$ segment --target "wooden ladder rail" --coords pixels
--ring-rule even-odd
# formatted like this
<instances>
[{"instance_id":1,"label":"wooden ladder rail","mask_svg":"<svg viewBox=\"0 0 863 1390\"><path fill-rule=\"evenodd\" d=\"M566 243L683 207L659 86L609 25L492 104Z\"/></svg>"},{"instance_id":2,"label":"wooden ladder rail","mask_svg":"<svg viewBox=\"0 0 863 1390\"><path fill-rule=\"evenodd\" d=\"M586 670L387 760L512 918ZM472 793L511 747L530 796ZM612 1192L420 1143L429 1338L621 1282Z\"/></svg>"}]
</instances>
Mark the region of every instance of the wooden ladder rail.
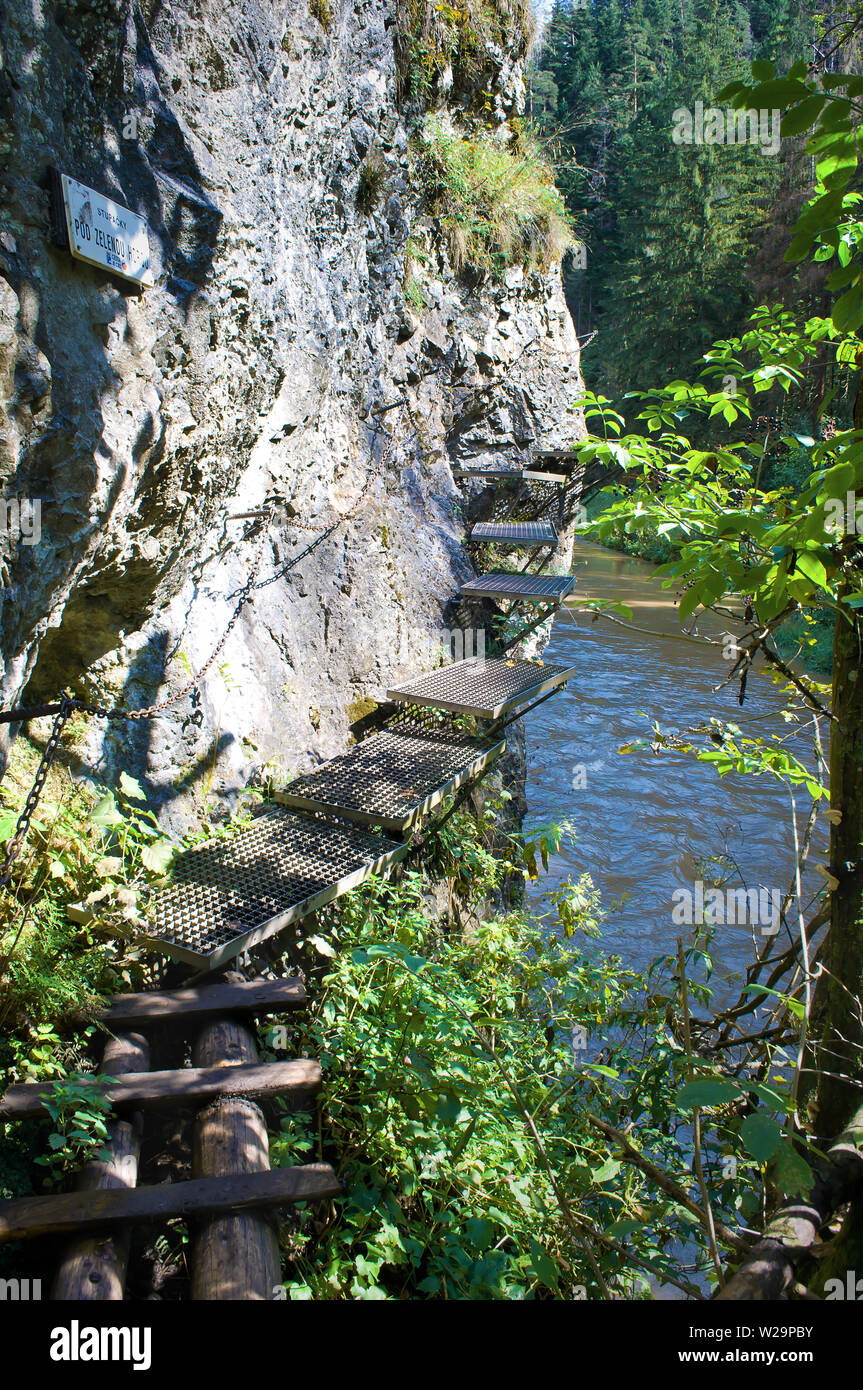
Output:
<instances>
[{"instance_id":1,"label":"wooden ladder rail","mask_svg":"<svg viewBox=\"0 0 863 1390\"><path fill-rule=\"evenodd\" d=\"M121 1227L78 1236L70 1242L61 1258L50 1297L55 1301L120 1301L124 1296L132 1228ZM136 1187L143 1125L142 1112L136 1111L111 1123L107 1145L108 1157L87 1163L80 1172L76 1185L78 1192ZM131 1033L107 1038L99 1074L114 1075L148 1071L150 1059L149 1043L141 1034Z\"/></svg>"},{"instance_id":2,"label":"wooden ladder rail","mask_svg":"<svg viewBox=\"0 0 863 1390\"><path fill-rule=\"evenodd\" d=\"M264 1210L209 1215L196 1223L190 1239L191 1293L192 1300L271 1300L282 1283L277 1229L271 1212ZM199 1111L193 1127L192 1168L194 1178L223 1177L270 1171L267 1124L261 1108L249 1098L222 1095ZM256 1041L248 1025L234 1018L226 1017L207 1022L194 1043L192 1061L199 1067L227 1067L260 1061Z\"/></svg>"},{"instance_id":3,"label":"wooden ladder rail","mask_svg":"<svg viewBox=\"0 0 863 1390\"><path fill-rule=\"evenodd\" d=\"M159 1072L149 1070L150 1051L143 1035L126 1034L108 1040L101 1071L114 1077L114 1103L124 1112L111 1129L112 1161L87 1165L74 1192L0 1201L0 1244L60 1232L70 1243L62 1259L53 1294L56 1299L111 1300L122 1299L132 1225L180 1217L191 1224L193 1299L269 1299L281 1295L281 1274L275 1208L330 1199L342 1190L330 1165L321 1163L271 1170L267 1129L258 1098L288 1095L301 1105L319 1089L320 1065L306 1058L287 1063L261 1063L253 1033L244 1020L251 1015L301 1007L306 995L299 979L244 981L236 975L229 984L213 980L204 988L118 997L101 1017L107 1025L159 1026L170 1020L194 1019L201 1027L193 1048L193 1067ZM193 1179L150 1187L136 1186L141 1127L137 1112L167 1105L197 1106L193 1137ZM18 1083L0 1097L0 1115L11 1121L43 1113L50 1083Z\"/></svg>"}]
</instances>

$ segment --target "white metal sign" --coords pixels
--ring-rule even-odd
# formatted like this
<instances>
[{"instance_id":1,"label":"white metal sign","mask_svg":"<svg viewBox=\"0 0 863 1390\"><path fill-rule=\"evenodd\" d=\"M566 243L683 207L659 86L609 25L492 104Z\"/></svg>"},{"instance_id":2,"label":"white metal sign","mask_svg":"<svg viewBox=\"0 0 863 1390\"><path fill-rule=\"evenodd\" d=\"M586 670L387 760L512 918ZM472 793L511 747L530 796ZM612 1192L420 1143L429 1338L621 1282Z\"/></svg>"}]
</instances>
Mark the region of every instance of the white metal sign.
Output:
<instances>
[{"instance_id":1,"label":"white metal sign","mask_svg":"<svg viewBox=\"0 0 863 1390\"><path fill-rule=\"evenodd\" d=\"M151 266L146 221L134 212L63 174L61 178L64 208L70 248L73 256L111 271L142 285L151 286L154 282Z\"/></svg>"}]
</instances>

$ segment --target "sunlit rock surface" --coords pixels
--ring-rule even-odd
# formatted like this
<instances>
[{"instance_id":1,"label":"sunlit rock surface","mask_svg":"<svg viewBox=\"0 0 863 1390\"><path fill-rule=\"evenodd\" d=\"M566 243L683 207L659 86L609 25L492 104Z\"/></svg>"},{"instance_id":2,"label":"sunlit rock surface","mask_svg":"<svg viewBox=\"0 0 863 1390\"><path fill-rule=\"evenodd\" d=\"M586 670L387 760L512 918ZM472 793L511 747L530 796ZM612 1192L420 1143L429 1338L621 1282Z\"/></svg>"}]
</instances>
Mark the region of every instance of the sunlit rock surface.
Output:
<instances>
[{"instance_id":1,"label":"sunlit rock surface","mask_svg":"<svg viewBox=\"0 0 863 1390\"><path fill-rule=\"evenodd\" d=\"M280 778L342 750L360 701L429 662L429 635L448 625L456 588L470 573L453 463L514 462L535 444L565 445L581 428L569 407L579 386L578 347L557 277L510 271L504 284L471 285L454 277L412 190L406 125L397 108L392 7L377 0L335 6L329 32L299 4L213 3L15 0L2 11L3 66L0 75L0 457L5 497L41 499L41 538L35 546L2 534L2 705L53 699L63 690L132 708L169 697L193 681L227 626L261 538L260 522L228 519L272 501L279 509L263 544L260 577L273 575L340 516L343 524L247 606L199 688L161 719L111 728L93 720L74 735L78 768L109 781L122 766L139 777L171 823L187 823L204 794L232 795L266 768ZM48 170L53 165L147 217L156 284L142 294L52 245ZM430 250L418 276L425 305L405 298L407 236ZM379 196L368 212L356 201L363 167L370 159L384 169ZM523 92L523 73L502 55L500 119Z\"/></svg>"}]
</instances>

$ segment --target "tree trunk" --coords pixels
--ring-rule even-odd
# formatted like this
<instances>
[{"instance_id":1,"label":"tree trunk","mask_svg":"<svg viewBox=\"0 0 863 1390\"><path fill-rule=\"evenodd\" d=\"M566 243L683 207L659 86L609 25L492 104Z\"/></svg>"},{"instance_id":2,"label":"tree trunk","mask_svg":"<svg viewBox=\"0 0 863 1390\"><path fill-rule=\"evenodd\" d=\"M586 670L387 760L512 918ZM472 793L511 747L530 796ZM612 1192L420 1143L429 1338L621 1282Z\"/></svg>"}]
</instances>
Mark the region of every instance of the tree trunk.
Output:
<instances>
[{"instance_id":1,"label":"tree trunk","mask_svg":"<svg viewBox=\"0 0 863 1390\"><path fill-rule=\"evenodd\" d=\"M831 895L831 922L823 956L824 973L819 980L813 1013L814 1053L818 1071L816 1132L826 1139L838 1134L860 1097L860 1077L863 1072L863 1032L859 1001L863 995L863 749L863 613L841 604L837 619L833 653L833 729L830 747L831 808L842 815L838 824L831 825L829 868L838 885Z\"/></svg>"},{"instance_id":2,"label":"tree trunk","mask_svg":"<svg viewBox=\"0 0 863 1390\"><path fill-rule=\"evenodd\" d=\"M863 611L849 608L842 600L848 590L840 589L833 652L832 709L834 716L830 746L831 809L842 817L830 829L830 871L839 884L831 894L830 926L823 956L824 971L816 989L812 1018L813 1054L817 1076L807 1080L817 1088L816 1133L828 1139L838 1134L859 1101L863 1061L863 1022L860 1015L863 996ZM861 371L853 408L854 429L863 430L863 351L857 357ZM860 564L861 542L854 544L853 559ZM848 519L848 532L855 533L856 516Z\"/></svg>"},{"instance_id":3,"label":"tree trunk","mask_svg":"<svg viewBox=\"0 0 863 1390\"><path fill-rule=\"evenodd\" d=\"M110 1230L77 1238L69 1244L61 1260L52 1293L54 1301L112 1301L123 1300L131 1234L128 1228L119 1232ZM108 1144L110 1158L89 1162L81 1172L77 1184L79 1191L121 1187L134 1187L136 1183L141 1140L142 1120L140 1112L112 1122ZM107 1039L99 1072L108 1076L148 1070L150 1050L146 1039L136 1033Z\"/></svg>"}]
</instances>

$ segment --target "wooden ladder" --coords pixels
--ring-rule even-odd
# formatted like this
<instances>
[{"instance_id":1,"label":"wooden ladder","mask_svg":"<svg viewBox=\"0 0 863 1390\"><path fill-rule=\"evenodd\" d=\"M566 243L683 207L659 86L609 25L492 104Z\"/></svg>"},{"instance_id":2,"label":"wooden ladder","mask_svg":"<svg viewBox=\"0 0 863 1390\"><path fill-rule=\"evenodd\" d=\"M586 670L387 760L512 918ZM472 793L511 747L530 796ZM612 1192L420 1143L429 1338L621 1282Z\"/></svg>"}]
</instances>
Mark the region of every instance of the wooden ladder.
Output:
<instances>
[{"instance_id":1,"label":"wooden ladder","mask_svg":"<svg viewBox=\"0 0 863 1390\"><path fill-rule=\"evenodd\" d=\"M0 1243L61 1233L72 1237L61 1259L52 1293L54 1300L110 1301L122 1299L127 1275L131 1227L139 1223L160 1222L172 1217L191 1218L191 1297L196 1300L266 1300L277 1296L281 1281L278 1235L271 1213L279 1206L330 1199L342 1190L330 1165L318 1163L271 1170L266 1121L258 1102L279 1096L299 1104L316 1094L322 1081L319 1063L308 1059L261 1064L251 1024L253 1016L302 1008L307 998L300 979L246 981L233 978L192 988L119 996L99 1018L106 1028L119 1030L106 1044L99 1076L111 1078L109 1093L118 1116L111 1126L106 1157L83 1167L74 1192L0 1202ZM192 1149L192 1179L155 1186L136 1186L144 1117L150 1109L195 1106ZM191 1067L162 1071L149 1071L150 1049L147 1034L156 1026L196 1024ZM53 1083L13 1084L0 1099L0 1118L16 1121L43 1114Z\"/></svg>"}]
</instances>

